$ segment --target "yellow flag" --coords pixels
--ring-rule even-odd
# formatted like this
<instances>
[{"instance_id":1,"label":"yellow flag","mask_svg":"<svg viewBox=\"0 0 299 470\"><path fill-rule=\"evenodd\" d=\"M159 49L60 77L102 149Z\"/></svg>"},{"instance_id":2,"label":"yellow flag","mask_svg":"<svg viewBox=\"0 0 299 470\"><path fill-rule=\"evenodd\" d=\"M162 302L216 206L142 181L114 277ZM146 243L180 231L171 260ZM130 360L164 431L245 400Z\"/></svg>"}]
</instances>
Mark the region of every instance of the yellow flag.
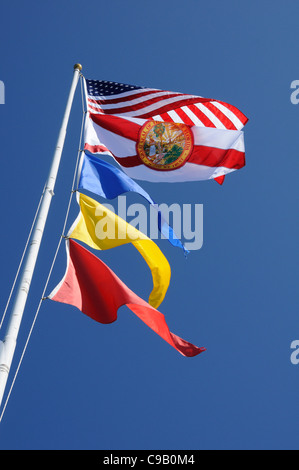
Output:
<instances>
[{"instance_id":1,"label":"yellow flag","mask_svg":"<svg viewBox=\"0 0 299 470\"><path fill-rule=\"evenodd\" d=\"M160 305L164 298L169 285L171 274L171 270L167 260L157 245L144 234L131 225L104 206L86 195L80 194L78 202L80 206L80 212L66 237L76 239L86 244L95 249L104 250L119 246L128 243L132 243L142 256L147 263L152 273L153 285L153 289L149 298L149 304L156 308Z\"/></svg>"}]
</instances>

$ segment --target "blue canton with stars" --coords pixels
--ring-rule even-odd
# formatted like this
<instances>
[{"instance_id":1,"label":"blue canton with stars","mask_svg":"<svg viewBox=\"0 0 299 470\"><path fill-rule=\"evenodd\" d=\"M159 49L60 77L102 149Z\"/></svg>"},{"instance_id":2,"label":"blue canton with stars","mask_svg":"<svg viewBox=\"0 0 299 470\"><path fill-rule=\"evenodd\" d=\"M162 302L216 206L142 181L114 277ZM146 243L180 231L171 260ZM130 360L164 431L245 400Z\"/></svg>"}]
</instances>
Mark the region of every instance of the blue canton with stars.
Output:
<instances>
[{"instance_id":1,"label":"blue canton with stars","mask_svg":"<svg viewBox=\"0 0 299 470\"><path fill-rule=\"evenodd\" d=\"M91 80L86 79L87 89L89 96L106 96L115 95L134 90L143 89L146 87L135 86L116 82Z\"/></svg>"}]
</instances>

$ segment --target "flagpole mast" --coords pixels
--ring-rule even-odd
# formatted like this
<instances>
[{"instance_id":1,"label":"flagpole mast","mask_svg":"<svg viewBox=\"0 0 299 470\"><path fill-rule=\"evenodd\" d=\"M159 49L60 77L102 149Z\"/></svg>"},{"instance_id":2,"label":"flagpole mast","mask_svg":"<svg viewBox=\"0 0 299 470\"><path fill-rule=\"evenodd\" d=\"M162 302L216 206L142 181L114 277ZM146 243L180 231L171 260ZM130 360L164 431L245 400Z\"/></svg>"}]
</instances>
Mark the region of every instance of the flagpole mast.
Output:
<instances>
[{"instance_id":1,"label":"flagpole mast","mask_svg":"<svg viewBox=\"0 0 299 470\"><path fill-rule=\"evenodd\" d=\"M64 115L59 133L55 150L53 156L51 167L34 228L20 280L18 291L16 295L4 341L0 341L0 407L2 402L9 373L15 350L19 330L28 295L29 290L35 267L50 206L53 195L65 139L71 109L76 88L82 68L81 64L75 64L73 77Z\"/></svg>"}]
</instances>

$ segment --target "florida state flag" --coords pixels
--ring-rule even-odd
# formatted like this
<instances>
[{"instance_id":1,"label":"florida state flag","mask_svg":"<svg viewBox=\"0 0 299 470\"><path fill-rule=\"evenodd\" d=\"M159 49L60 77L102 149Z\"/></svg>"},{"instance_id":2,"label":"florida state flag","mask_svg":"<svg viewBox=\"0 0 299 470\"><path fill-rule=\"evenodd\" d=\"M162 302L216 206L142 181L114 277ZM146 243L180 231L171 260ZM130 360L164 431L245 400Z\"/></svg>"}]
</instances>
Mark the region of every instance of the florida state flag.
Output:
<instances>
[{"instance_id":1,"label":"florida state flag","mask_svg":"<svg viewBox=\"0 0 299 470\"><path fill-rule=\"evenodd\" d=\"M85 135L85 150L95 154L108 154L114 158L123 170L130 178L154 182L166 182L173 183L178 182L197 181L222 178L227 174L242 168L245 164L245 155L244 136L243 131L191 126L181 123L163 122L123 116L96 114L91 114L86 120Z\"/></svg>"}]
</instances>

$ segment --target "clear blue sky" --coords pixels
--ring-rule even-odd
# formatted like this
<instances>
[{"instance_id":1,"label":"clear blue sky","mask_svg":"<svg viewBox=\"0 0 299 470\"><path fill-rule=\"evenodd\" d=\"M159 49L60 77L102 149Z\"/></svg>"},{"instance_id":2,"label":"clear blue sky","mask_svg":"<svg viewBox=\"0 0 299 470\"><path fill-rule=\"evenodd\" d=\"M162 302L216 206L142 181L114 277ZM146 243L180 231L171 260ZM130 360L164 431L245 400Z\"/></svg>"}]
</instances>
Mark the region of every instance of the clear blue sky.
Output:
<instances>
[{"instance_id":1,"label":"clear blue sky","mask_svg":"<svg viewBox=\"0 0 299 470\"><path fill-rule=\"evenodd\" d=\"M159 245L169 260L172 270L171 286L160 310L164 313L171 330L193 343L207 348L207 352L195 358L184 358L137 320L125 307L120 310L118 321L110 326L97 324L72 307L47 301L43 305L0 428L0 449L299 449L298 412L299 367L290 363L290 343L299 338L298 265L298 241L299 107L290 103L290 83L299 78L297 51L299 5L293 1L239 1L163 0L159 3L113 0L23 2L11 0L1 6L0 48L1 52L0 78L5 84L5 105L0 105L1 183L0 308L3 312L38 201L48 173L72 77L74 63L81 62L86 78L111 80L217 98L239 107L250 119L245 129L247 167L227 177L222 188L213 181L168 185L144 183L143 187L159 202L200 203L204 205L204 245L185 260L181 252L162 240ZM71 116L59 177L19 338L16 359L20 354L40 298L61 231L66 210L77 151L81 118L81 99L78 87ZM150 276L142 260L132 247L126 246L98 255L138 294L146 298L149 292ZM65 270L65 252L61 249L47 292L57 284ZM73 202L68 227L78 210ZM137 196L131 201L142 202Z\"/></svg>"}]
</instances>

